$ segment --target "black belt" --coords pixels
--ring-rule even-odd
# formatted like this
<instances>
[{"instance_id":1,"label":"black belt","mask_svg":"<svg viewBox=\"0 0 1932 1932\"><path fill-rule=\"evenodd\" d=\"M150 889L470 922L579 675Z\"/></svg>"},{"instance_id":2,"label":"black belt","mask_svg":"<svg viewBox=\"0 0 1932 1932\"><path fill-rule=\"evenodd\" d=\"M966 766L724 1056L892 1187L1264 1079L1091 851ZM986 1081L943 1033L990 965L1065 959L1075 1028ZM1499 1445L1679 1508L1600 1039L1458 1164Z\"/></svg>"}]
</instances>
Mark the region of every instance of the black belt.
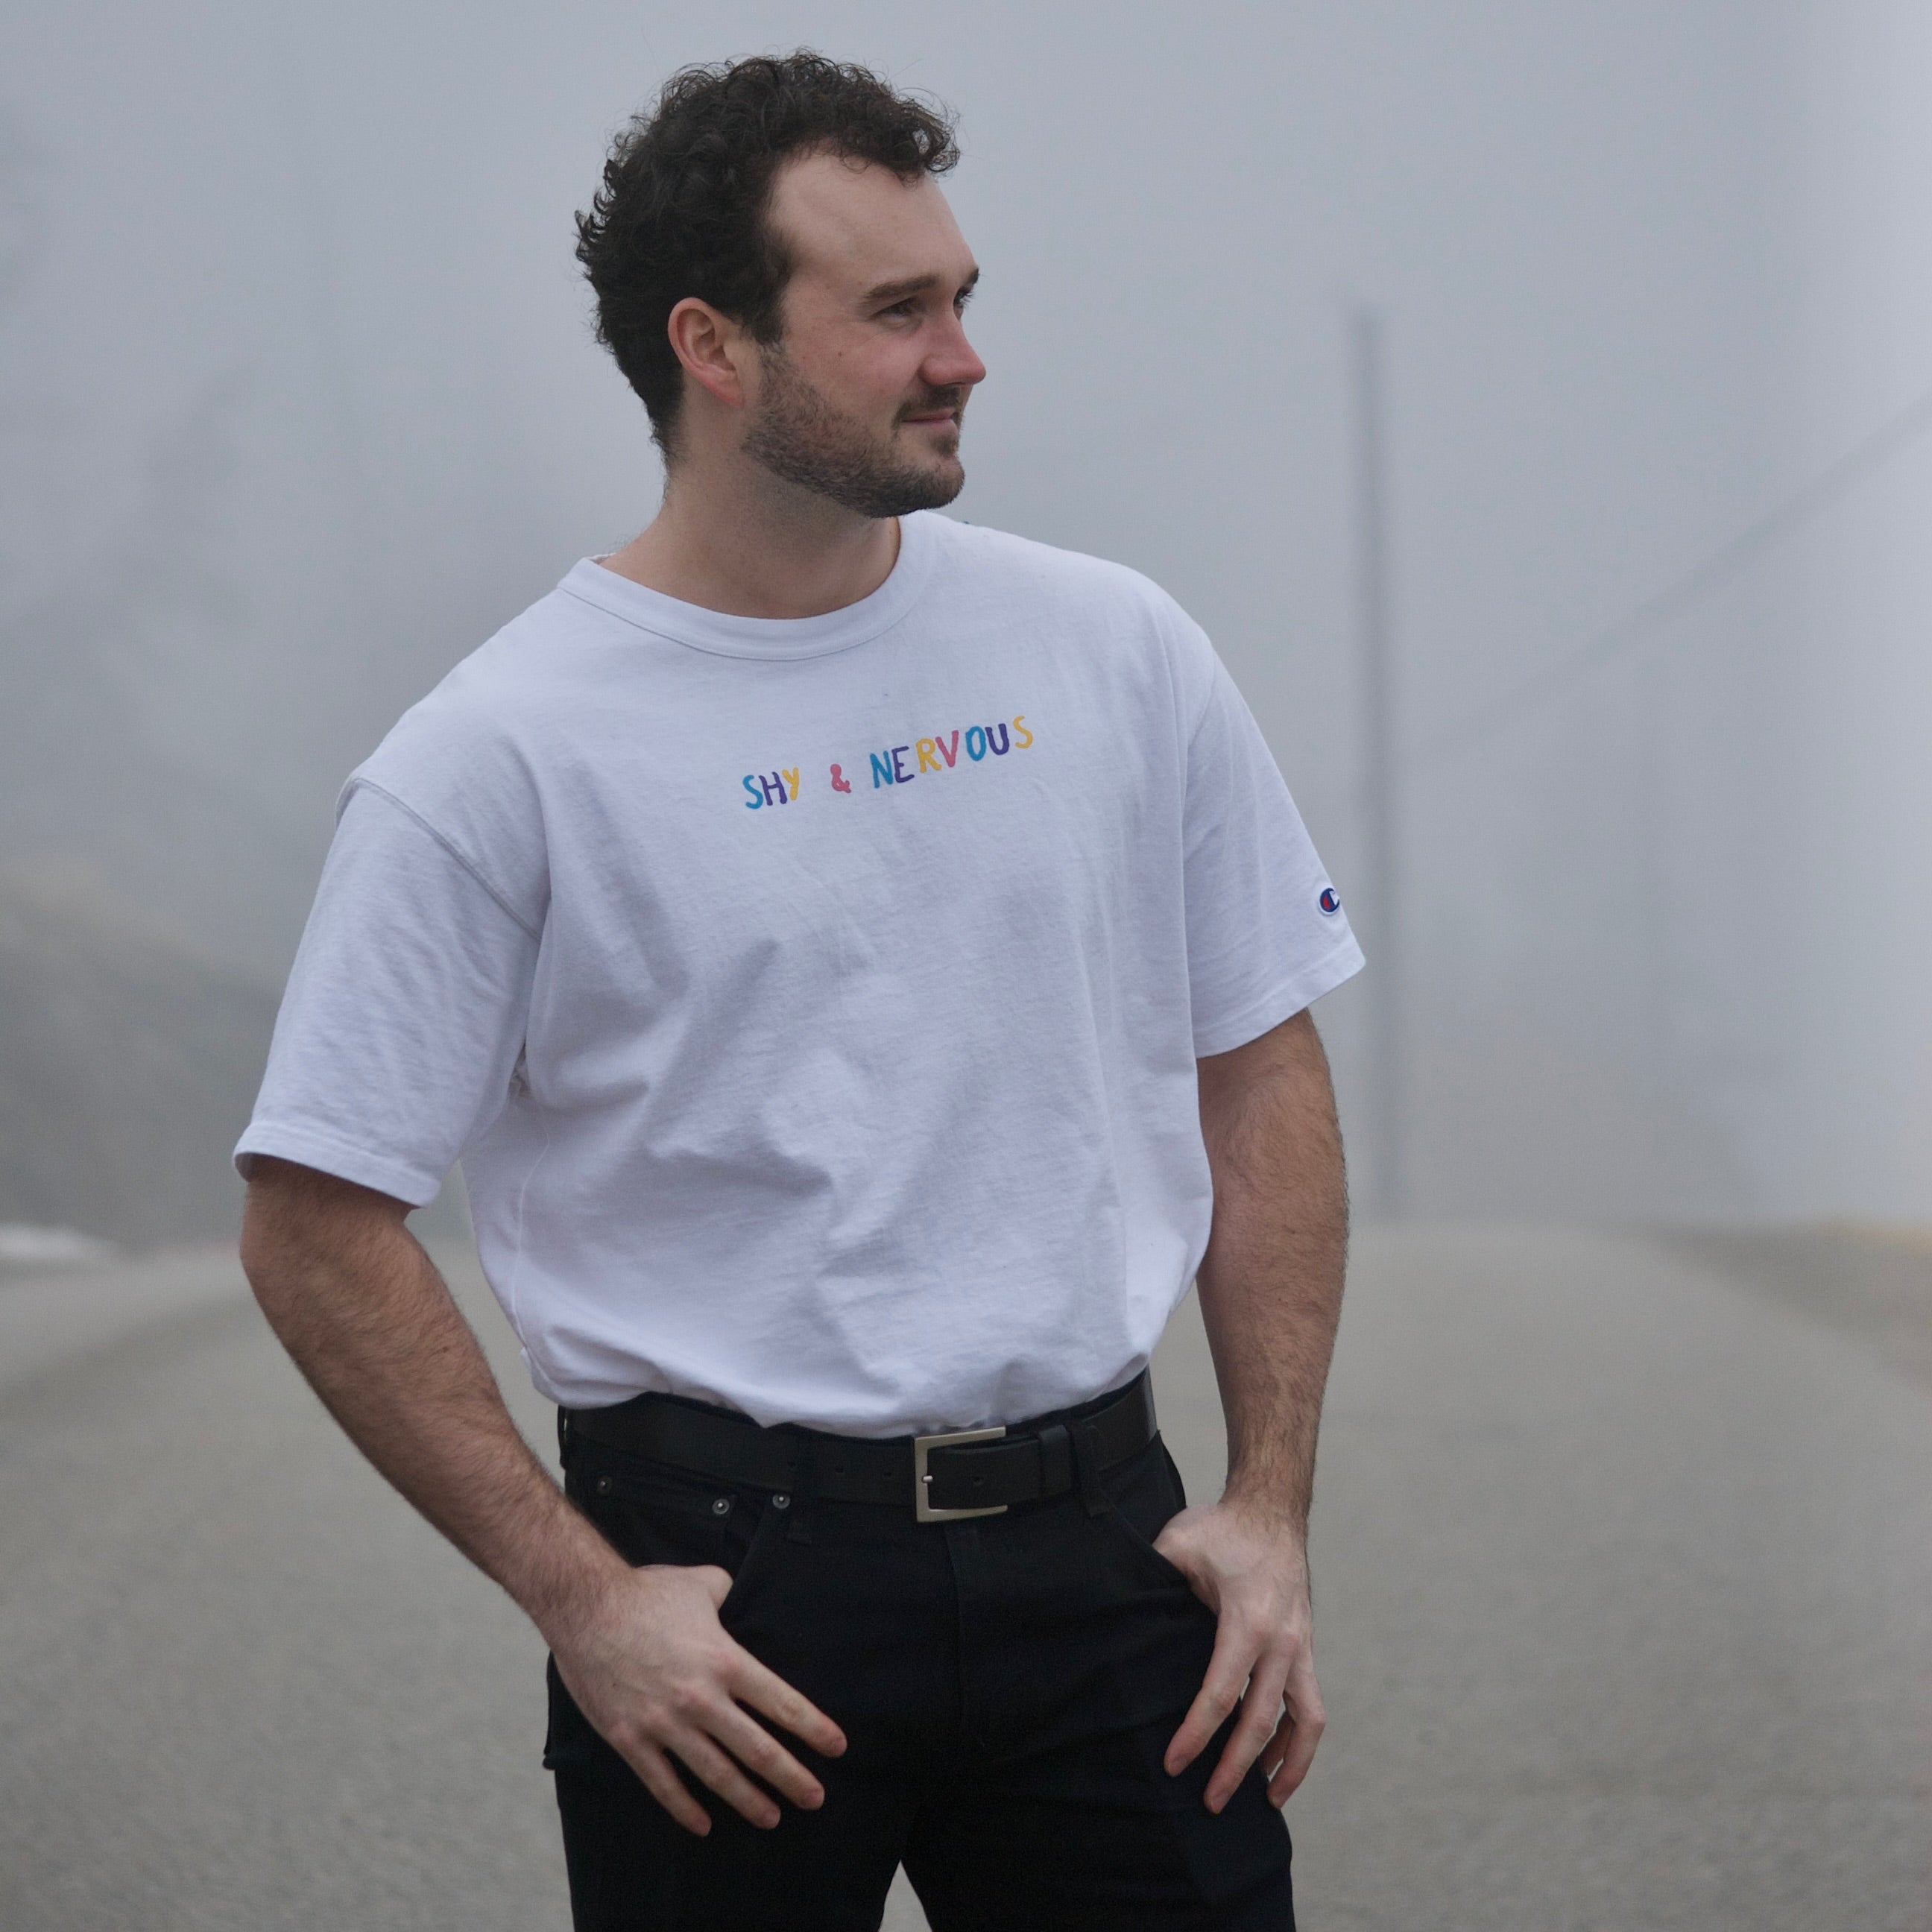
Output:
<instances>
[{"instance_id":1,"label":"black belt","mask_svg":"<svg viewBox=\"0 0 1932 1932\"><path fill-rule=\"evenodd\" d=\"M613 1407L560 1409L560 1441L566 1451L576 1437L740 1487L841 1502L912 1506L922 1522L998 1513L1013 1504L1050 1498L1079 1486L1095 1502L1096 1474L1126 1461L1152 1441L1157 1430L1149 1380L1145 1371L1120 1391L1016 1426L884 1439L856 1438L787 1424L764 1429L736 1412L650 1392Z\"/></svg>"}]
</instances>

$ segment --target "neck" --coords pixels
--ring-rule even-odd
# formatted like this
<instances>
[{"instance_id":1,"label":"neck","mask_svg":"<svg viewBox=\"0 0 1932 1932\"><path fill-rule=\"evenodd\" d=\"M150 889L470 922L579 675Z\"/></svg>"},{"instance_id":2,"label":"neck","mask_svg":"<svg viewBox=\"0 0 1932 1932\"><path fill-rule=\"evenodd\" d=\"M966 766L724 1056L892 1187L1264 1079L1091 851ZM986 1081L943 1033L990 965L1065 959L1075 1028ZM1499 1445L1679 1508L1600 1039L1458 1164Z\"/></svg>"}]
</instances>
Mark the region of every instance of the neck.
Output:
<instances>
[{"instance_id":1,"label":"neck","mask_svg":"<svg viewBox=\"0 0 1932 1932\"><path fill-rule=\"evenodd\" d=\"M821 615L858 602L880 587L896 564L899 542L898 520L860 517L739 458L716 464L687 458L670 468L659 514L641 534L604 560L606 567L662 594L727 614L760 618L801 618Z\"/></svg>"}]
</instances>

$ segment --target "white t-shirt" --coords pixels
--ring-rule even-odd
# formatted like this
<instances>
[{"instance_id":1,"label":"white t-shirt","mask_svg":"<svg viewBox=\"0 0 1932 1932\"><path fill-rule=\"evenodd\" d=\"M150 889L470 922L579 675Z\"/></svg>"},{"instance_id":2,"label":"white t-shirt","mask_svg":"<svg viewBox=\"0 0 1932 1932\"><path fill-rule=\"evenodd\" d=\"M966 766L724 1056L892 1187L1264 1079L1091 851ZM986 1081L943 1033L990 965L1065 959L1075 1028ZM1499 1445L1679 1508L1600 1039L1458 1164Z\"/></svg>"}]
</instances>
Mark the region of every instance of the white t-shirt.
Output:
<instances>
[{"instance_id":1,"label":"white t-shirt","mask_svg":"<svg viewBox=\"0 0 1932 1932\"><path fill-rule=\"evenodd\" d=\"M872 1436L1017 1420L1120 1386L1143 1366L1203 1253L1211 1211L1194 1063L1256 1037L1356 971L1362 957L1265 744L1205 637L1169 598L1131 570L926 513L904 518L896 568L867 599L802 621L740 619L680 603L587 561L452 672L352 777L238 1162L270 1154L422 1204L461 1159L484 1268L545 1395L576 1406L664 1390L783 1420Z\"/></svg>"}]
</instances>

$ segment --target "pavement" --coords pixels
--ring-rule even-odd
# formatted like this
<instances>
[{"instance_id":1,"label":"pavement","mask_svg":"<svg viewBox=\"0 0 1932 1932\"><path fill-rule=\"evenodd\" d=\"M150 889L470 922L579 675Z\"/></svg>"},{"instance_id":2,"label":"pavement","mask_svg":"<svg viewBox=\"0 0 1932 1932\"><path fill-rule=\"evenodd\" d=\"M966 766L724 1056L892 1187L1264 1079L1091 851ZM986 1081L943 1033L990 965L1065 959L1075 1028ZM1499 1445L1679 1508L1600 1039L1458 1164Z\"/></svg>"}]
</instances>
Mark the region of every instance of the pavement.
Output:
<instances>
[{"instance_id":1,"label":"pavement","mask_svg":"<svg viewBox=\"0 0 1932 1932\"><path fill-rule=\"evenodd\" d=\"M1331 1720L1312 1778L1289 1808L1306 1931L1660 1932L1932 1928L1932 1259L1845 1236L1660 1237L1564 1230L1407 1228L1360 1236L1325 1424L1314 1540L1319 1666ZM513 1608L414 1517L343 1441L266 1332L228 1255L206 1250L58 1276L0 1276L0 1925L8 1932L564 1932L568 1918L548 1777L540 1770L542 1644ZM1164 1429L1196 1495L1219 1483L1220 1420L1192 1304L1178 1316L1155 1369ZM534 1441L550 1429L472 1260L440 1254ZM924 1925L902 1884L888 1932Z\"/></svg>"}]
</instances>

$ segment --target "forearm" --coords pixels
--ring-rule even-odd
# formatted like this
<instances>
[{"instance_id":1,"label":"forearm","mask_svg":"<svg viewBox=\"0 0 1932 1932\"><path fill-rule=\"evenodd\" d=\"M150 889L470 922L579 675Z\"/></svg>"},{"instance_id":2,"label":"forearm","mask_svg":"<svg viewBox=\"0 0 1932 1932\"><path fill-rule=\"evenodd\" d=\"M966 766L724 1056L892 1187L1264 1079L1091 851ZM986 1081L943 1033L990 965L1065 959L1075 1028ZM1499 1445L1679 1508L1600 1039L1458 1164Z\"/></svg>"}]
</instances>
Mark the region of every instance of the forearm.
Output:
<instances>
[{"instance_id":1,"label":"forearm","mask_svg":"<svg viewBox=\"0 0 1932 1932\"><path fill-rule=\"evenodd\" d=\"M622 1562L595 1529L566 1500L515 1428L482 1351L428 1256L403 1222L400 1206L336 1183L283 1171L250 1186L242 1245L243 1264L272 1326L323 1402L371 1462L422 1514L518 1601L548 1637L572 1624Z\"/></svg>"},{"instance_id":2,"label":"forearm","mask_svg":"<svg viewBox=\"0 0 1932 1932\"><path fill-rule=\"evenodd\" d=\"M291 1355L344 1430L399 1491L527 1611L550 1646L559 1672L586 1714L675 1819L694 1832L707 1832L710 1820L671 1764L673 1755L753 1823L770 1828L780 1816L772 1790L806 1808L824 1802L824 1787L752 1714L762 1714L828 1756L846 1748L838 1726L724 1633L716 1614L730 1580L722 1568L702 1565L629 1567L562 1493L517 1432L481 1350L427 1254L406 1228L404 1204L290 1163L262 1160L250 1189L242 1257L260 1303Z\"/></svg>"},{"instance_id":3,"label":"forearm","mask_svg":"<svg viewBox=\"0 0 1932 1932\"><path fill-rule=\"evenodd\" d=\"M1200 1062L1202 1124L1215 1187L1212 1234L1197 1279L1199 1302L1216 1367L1228 1436L1228 1500L1252 1504L1304 1532L1312 1492L1317 1429L1341 1304L1347 1233L1346 1192L1342 1154L1327 1061L1310 1016L1304 1012L1246 1046Z\"/></svg>"}]
</instances>

